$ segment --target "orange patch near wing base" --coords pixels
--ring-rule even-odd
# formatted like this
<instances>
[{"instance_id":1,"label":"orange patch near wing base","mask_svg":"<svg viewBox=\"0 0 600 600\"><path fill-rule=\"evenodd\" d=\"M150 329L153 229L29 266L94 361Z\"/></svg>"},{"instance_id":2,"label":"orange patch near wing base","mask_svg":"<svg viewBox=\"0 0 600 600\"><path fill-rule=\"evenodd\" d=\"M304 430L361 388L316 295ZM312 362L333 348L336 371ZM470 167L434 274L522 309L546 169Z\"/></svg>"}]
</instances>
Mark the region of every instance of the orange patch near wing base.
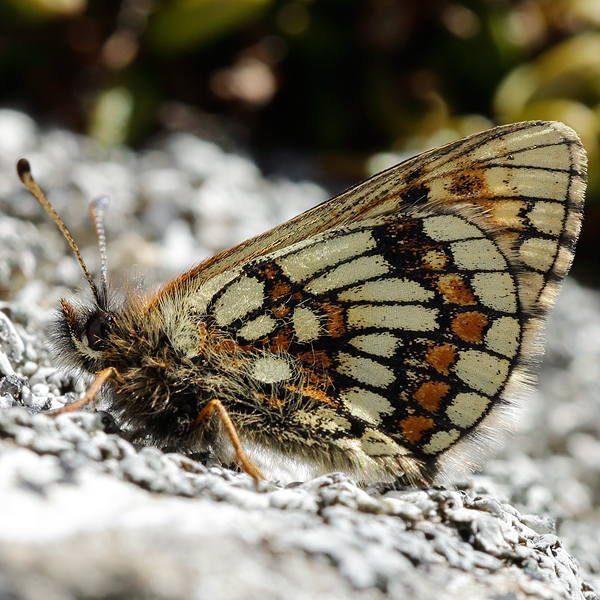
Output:
<instances>
[{"instance_id":1,"label":"orange patch near wing base","mask_svg":"<svg viewBox=\"0 0 600 600\"><path fill-rule=\"evenodd\" d=\"M310 351L300 352L296 353L296 358L312 366L315 366L322 369L327 369L331 367L333 362L329 353L325 351L320 351L308 350Z\"/></svg>"},{"instance_id":2,"label":"orange patch near wing base","mask_svg":"<svg viewBox=\"0 0 600 600\"><path fill-rule=\"evenodd\" d=\"M344 314L342 309L340 306L324 303L318 303L319 308L326 314L327 320L324 325L328 334L334 338L343 337L346 333L346 329L344 323Z\"/></svg>"},{"instance_id":3,"label":"orange patch near wing base","mask_svg":"<svg viewBox=\"0 0 600 600\"><path fill-rule=\"evenodd\" d=\"M277 266L272 263L267 263L257 269L257 271L263 279L275 281L279 279L280 270Z\"/></svg>"},{"instance_id":4,"label":"orange patch near wing base","mask_svg":"<svg viewBox=\"0 0 600 600\"><path fill-rule=\"evenodd\" d=\"M408 442L414 444L421 440L424 432L434 427L433 419L421 416L413 416L402 420L399 423L404 436Z\"/></svg>"},{"instance_id":5,"label":"orange patch near wing base","mask_svg":"<svg viewBox=\"0 0 600 600\"><path fill-rule=\"evenodd\" d=\"M306 368L301 368L303 374L308 385L315 389L320 390L324 390L331 387L332 383L331 378L326 371L319 371L314 369Z\"/></svg>"},{"instance_id":6,"label":"orange patch near wing base","mask_svg":"<svg viewBox=\"0 0 600 600\"><path fill-rule=\"evenodd\" d=\"M487 317L481 313L473 311L459 314L452 320L452 331L463 340L471 343L482 342L483 340L482 334L489 321Z\"/></svg>"},{"instance_id":7,"label":"orange patch near wing base","mask_svg":"<svg viewBox=\"0 0 600 600\"><path fill-rule=\"evenodd\" d=\"M327 394L321 390L309 385L298 386L288 384L282 387L298 395L308 397L336 408L340 408L340 402Z\"/></svg>"},{"instance_id":8,"label":"orange patch near wing base","mask_svg":"<svg viewBox=\"0 0 600 600\"><path fill-rule=\"evenodd\" d=\"M423 408L432 413L436 413L439 407L441 401L450 389L450 385L442 382L433 382L429 381L422 384L413 395L413 397Z\"/></svg>"},{"instance_id":9,"label":"orange patch near wing base","mask_svg":"<svg viewBox=\"0 0 600 600\"><path fill-rule=\"evenodd\" d=\"M196 350L198 356L204 353L204 351L206 348L208 340L208 330L206 324L202 319L196 322L198 342Z\"/></svg>"},{"instance_id":10,"label":"orange patch near wing base","mask_svg":"<svg viewBox=\"0 0 600 600\"><path fill-rule=\"evenodd\" d=\"M270 289L268 288L268 295L274 316L277 318L284 318L289 312L289 308L286 303L286 300L279 302L283 298L291 293L292 289L290 284L281 277L282 273L280 268L271 262L258 269L258 274L265 280L271 283Z\"/></svg>"},{"instance_id":11,"label":"orange patch near wing base","mask_svg":"<svg viewBox=\"0 0 600 600\"><path fill-rule=\"evenodd\" d=\"M279 281L274 284L272 289L269 294L273 302L275 302L282 297L291 292L291 286L285 281Z\"/></svg>"},{"instance_id":12,"label":"orange patch near wing base","mask_svg":"<svg viewBox=\"0 0 600 600\"><path fill-rule=\"evenodd\" d=\"M217 333L216 335L212 330L209 334L213 341L212 346L212 350L217 353L222 354L232 354L240 352L241 348L233 339L229 338L223 338Z\"/></svg>"},{"instance_id":13,"label":"orange patch near wing base","mask_svg":"<svg viewBox=\"0 0 600 600\"><path fill-rule=\"evenodd\" d=\"M272 310L273 316L278 319L282 319L286 317L289 313L290 312L290 308L288 305L284 304L273 305Z\"/></svg>"},{"instance_id":14,"label":"orange patch near wing base","mask_svg":"<svg viewBox=\"0 0 600 600\"><path fill-rule=\"evenodd\" d=\"M285 327L278 330L276 334L262 340L271 352L287 352L291 343L292 335L293 335L289 327Z\"/></svg>"}]
</instances>

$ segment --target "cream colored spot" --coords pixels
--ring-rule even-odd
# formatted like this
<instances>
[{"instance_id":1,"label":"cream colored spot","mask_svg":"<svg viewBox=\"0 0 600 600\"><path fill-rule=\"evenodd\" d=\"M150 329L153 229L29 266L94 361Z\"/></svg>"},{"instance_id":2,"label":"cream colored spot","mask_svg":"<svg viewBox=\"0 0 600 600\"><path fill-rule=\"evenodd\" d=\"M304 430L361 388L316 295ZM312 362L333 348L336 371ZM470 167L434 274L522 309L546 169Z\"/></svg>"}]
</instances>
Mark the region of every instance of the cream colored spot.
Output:
<instances>
[{"instance_id":1,"label":"cream colored spot","mask_svg":"<svg viewBox=\"0 0 600 600\"><path fill-rule=\"evenodd\" d=\"M322 294L341 287L370 279L386 274L389 270L389 265L381 255L360 257L337 267L307 284L305 288L308 292L315 294Z\"/></svg>"},{"instance_id":2,"label":"cream colored spot","mask_svg":"<svg viewBox=\"0 0 600 600\"><path fill-rule=\"evenodd\" d=\"M436 433L431 437L430 442L423 447L423 452L427 454L436 454L448 448L451 444L457 440L460 434L458 430L454 429L448 432L442 431Z\"/></svg>"},{"instance_id":3,"label":"cream colored spot","mask_svg":"<svg viewBox=\"0 0 600 600\"><path fill-rule=\"evenodd\" d=\"M534 167L542 169L554 169L570 170L571 164L570 154L566 149L564 143L552 146L547 146L539 148L534 148L514 153L510 162L511 166L525 166Z\"/></svg>"},{"instance_id":4,"label":"cream colored spot","mask_svg":"<svg viewBox=\"0 0 600 600\"><path fill-rule=\"evenodd\" d=\"M482 417L490 402L488 398L475 393L460 393L448 407L446 413L452 423L458 427L465 428L472 426L478 419Z\"/></svg>"},{"instance_id":5,"label":"cream colored spot","mask_svg":"<svg viewBox=\"0 0 600 600\"><path fill-rule=\"evenodd\" d=\"M274 383L289 380L292 376L292 372L289 364L283 357L275 356L264 356L255 360L252 366L251 375L257 380L266 383Z\"/></svg>"},{"instance_id":6,"label":"cream colored spot","mask_svg":"<svg viewBox=\"0 0 600 600\"><path fill-rule=\"evenodd\" d=\"M423 219L423 227L426 234L433 239L437 241L444 241L463 240L466 238L482 238L484 234L479 228L459 217L454 215L441 215Z\"/></svg>"},{"instance_id":7,"label":"cream colored spot","mask_svg":"<svg viewBox=\"0 0 600 600\"><path fill-rule=\"evenodd\" d=\"M506 381L509 372L510 364L508 360L501 359L481 351L473 350L459 352L459 357L453 369L457 376L465 383L476 390L480 391L490 396L496 394Z\"/></svg>"},{"instance_id":8,"label":"cream colored spot","mask_svg":"<svg viewBox=\"0 0 600 600\"><path fill-rule=\"evenodd\" d=\"M216 302L213 311L216 321L219 326L224 326L230 324L235 320L243 317L251 311L261 307L264 301L264 283L253 277L244 276L229 285L222 295Z\"/></svg>"},{"instance_id":9,"label":"cream colored spot","mask_svg":"<svg viewBox=\"0 0 600 600\"><path fill-rule=\"evenodd\" d=\"M332 409L324 406L321 406L312 411L300 410L294 411L293 415L293 419L300 423L308 426L312 430L316 430L320 429L333 432L340 431L345 431L351 429L351 423Z\"/></svg>"},{"instance_id":10,"label":"cream colored spot","mask_svg":"<svg viewBox=\"0 0 600 600\"><path fill-rule=\"evenodd\" d=\"M487 185L495 195L508 196L523 196L547 199L563 200L567 193L569 182L569 173L536 169L516 169L495 167L487 170L485 180Z\"/></svg>"},{"instance_id":11,"label":"cream colored spot","mask_svg":"<svg viewBox=\"0 0 600 600\"><path fill-rule=\"evenodd\" d=\"M543 274L530 271L519 273L518 279L519 289L519 294L524 306L530 309L538 299L540 293L546 284Z\"/></svg>"},{"instance_id":12,"label":"cream colored spot","mask_svg":"<svg viewBox=\"0 0 600 600\"><path fill-rule=\"evenodd\" d=\"M278 263L288 277L294 282L303 281L322 269L333 266L350 258L363 254L377 245L369 231L360 231L327 239L316 243L278 259Z\"/></svg>"},{"instance_id":13,"label":"cream colored spot","mask_svg":"<svg viewBox=\"0 0 600 600\"><path fill-rule=\"evenodd\" d=\"M520 248L519 253L520 258L529 266L539 271L547 272L554 262L557 246L557 242L553 240L538 238L532 238L524 241Z\"/></svg>"},{"instance_id":14,"label":"cream colored spot","mask_svg":"<svg viewBox=\"0 0 600 600\"><path fill-rule=\"evenodd\" d=\"M549 147L553 148L558 146L564 148L565 134L571 139L573 132L564 125L560 123L544 123L546 124L528 126L524 129L520 128L515 131L504 134L500 140L495 139L488 144L496 153L490 157L495 158L500 155L521 150L527 150L531 149L535 152L544 153ZM510 164L511 160L503 159Z\"/></svg>"},{"instance_id":15,"label":"cream colored spot","mask_svg":"<svg viewBox=\"0 0 600 600\"><path fill-rule=\"evenodd\" d=\"M437 250L432 250L425 253L422 258L424 264L428 266L429 268L437 270L444 268L448 261L448 256L442 252Z\"/></svg>"},{"instance_id":16,"label":"cream colored spot","mask_svg":"<svg viewBox=\"0 0 600 600\"><path fill-rule=\"evenodd\" d=\"M394 278L385 278L375 281L370 281L342 292L338 296L339 301L358 302L364 301L387 302L424 302L433 298L435 293L427 289L417 282L406 279Z\"/></svg>"},{"instance_id":17,"label":"cream colored spot","mask_svg":"<svg viewBox=\"0 0 600 600\"><path fill-rule=\"evenodd\" d=\"M314 340L319 337L320 329L320 324L318 316L313 313L310 309L302 307L298 307L294 309L293 320L294 328L297 339L301 342L306 342Z\"/></svg>"},{"instance_id":18,"label":"cream colored spot","mask_svg":"<svg viewBox=\"0 0 600 600\"><path fill-rule=\"evenodd\" d=\"M390 438L379 431L369 429L361 436L360 441L362 450L370 456L392 456L403 455L407 452Z\"/></svg>"},{"instance_id":19,"label":"cream colored spot","mask_svg":"<svg viewBox=\"0 0 600 600\"><path fill-rule=\"evenodd\" d=\"M472 277L471 284L474 291L481 303L488 307L501 312L514 313L517 309L517 298L515 286L511 274L507 272L503 273L491 272L493 273L477 273Z\"/></svg>"},{"instance_id":20,"label":"cream colored spot","mask_svg":"<svg viewBox=\"0 0 600 600\"><path fill-rule=\"evenodd\" d=\"M383 306L369 305L350 306L347 311L347 322L350 327L359 328L376 327L390 329L400 329L412 331L434 331L437 327L436 319L438 315L437 309L430 309L422 306L404 305L387 305Z\"/></svg>"},{"instance_id":21,"label":"cream colored spot","mask_svg":"<svg viewBox=\"0 0 600 600\"><path fill-rule=\"evenodd\" d=\"M436 172L436 177L428 181L428 185L430 192L429 197L434 198L442 198L447 199L453 196L449 191L452 184L452 178L447 176L439 176ZM434 233L430 236L434 239L433 235L437 235ZM432 168L432 165L428 165L428 168ZM443 230L441 226L440 230Z\"/></svg>"},{"instance_id":22,"label":"cream colored spot","mask_svg":"<svg viewBox=\"0 0 600 600\"><path fill-rule=\"evenodd\" d=\"M518 320L511 317L501 317L493 322L485 336L485 343L487 348L498 353L511 358L515 356L519 348L521 329Z\"/></svg>"},{"instance_id":23,"label":"cream colored spot","mask_svg":"<svg viewBox=\"0 0 600 600\"><path fill-rule=\"evenodd\" d=\"M277 324L276 320L272 317L267 315L261 315L255 319L244 324L244 326L240 328L239 335L245 339L251 341L259 339L272 332L275 328Z\"/></svg>"},{"instance_id":24,"label":"cream colored spot","mask_svg":"<svg viewBox=\"0 0 600 600\"><path fill-rule=\"evenodd\" d=\"M561 233L563 226L563 221L565 213L565 207L562 203L538 201L534 205L528 214L529 219L534 227L540 231L546 234L557 236Z\"/></svg>"},{"instance_id":25,"label":"cream colored spot","mask_svg":"<svg viewBox=\"0 0 600 600\"><path fill-rule=\"evenodd\" d=\"M507 228L522 229L525 225L525 221L521 214L522 210L526 208L526 203L513 199L503 201L496 198L489 208L486 205L486 212L491 222L499 226ZM488 209L491 212L487 213Z\"/></svg>"},{"instance_id":26,"label":"cream colored spot","mask_svg":"<svg viewBox=\"0 0 600 600\"><path fill-rule=\"evenodd\" d=\"M342 437L335 440L334 443L337 447L348 453L352 456L356 457L356 456L360 457L361 464L365 464L365 459L369 461L369 458L363 451L361 447L360 442L358 439L350 437Z\"/></svg>"},{"instance_id":27,"label":"cream colored spot","mask_svg":"<svg viewBox=\"0 0 600 600\"><path fill-rule=\"evenodd\" d=\"M196 301L194 304L195 311L199 314L204 314L208 305L216 293L221 290L224 286L237 277L242 268L238 267L236 268L228 269L223 272L216 275L198 287L197 291L193 296Z\"/></svg>"},{"instance_id":28,"label":"cream colored spot","mask_svg":"<svg viewBox=\"0 0 600 600\"><path fill-rule=\"evenodd\" d=\"M491 240L487 239L478 239L476 240L468 240L452 243L451 248L455 262L459 268L467 270L486 271L502 270L506 268L506 260Z\"/></svg>"},{"instance_id":29,"label":"cream colored spot","mask_svg":"<svg viewBox=\"0 0 600 600\"><path fill-rule=\"evenodd\" d=\"M359 382L381 388L385 388L394 381L395 377L392 370L386 366L368 358L360 357L356 357L343 352L338 353L339 365L337 369L339 373L349 376Z\"/></svg>"},{"instance_id":30,"label":"cream colored spot","mask_svg":"<svg viewBox=\"0 0 600 600\"><path fill-rule=\"evenodd\" d=\"M374 426L379 425L382 421L382 415L390 415L394 412L394 408L386 398L373 392L357 387L346 390L340 396L346 410L354 416Z\"/></svg>"},{"instance_id":31,"label":"cream colored spot","mask_svg":"<svg viewBox=\"0 0 600 600\"><path fill-rule=\"evenodd\" d=\"M369 334L354 337L350 342L354 347L368 354L390 358L395 352L398 346L401 345L401 341L390 333L386 332Z\"/></svg>"}]
</instances>

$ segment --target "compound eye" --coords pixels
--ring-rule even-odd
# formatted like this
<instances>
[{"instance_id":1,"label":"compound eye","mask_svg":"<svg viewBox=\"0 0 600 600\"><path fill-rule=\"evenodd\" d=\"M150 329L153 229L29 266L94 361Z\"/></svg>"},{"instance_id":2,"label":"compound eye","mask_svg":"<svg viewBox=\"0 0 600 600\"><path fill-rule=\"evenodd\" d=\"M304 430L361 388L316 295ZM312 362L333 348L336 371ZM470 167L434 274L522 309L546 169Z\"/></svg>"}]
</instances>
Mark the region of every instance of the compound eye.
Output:
<instances>
[{"instance_id":1,"label":"compound eye","mask_svg":"<svg viewBox=\"0 0 600 600\"><path fill-rule=\"evenodd\" d=\"M109 327L112 321L112 317L109 313L99 312L91 316L86 325L86 336L90 349L97 351L101 350L105 341Z\"/></svg>"}]
</instances>

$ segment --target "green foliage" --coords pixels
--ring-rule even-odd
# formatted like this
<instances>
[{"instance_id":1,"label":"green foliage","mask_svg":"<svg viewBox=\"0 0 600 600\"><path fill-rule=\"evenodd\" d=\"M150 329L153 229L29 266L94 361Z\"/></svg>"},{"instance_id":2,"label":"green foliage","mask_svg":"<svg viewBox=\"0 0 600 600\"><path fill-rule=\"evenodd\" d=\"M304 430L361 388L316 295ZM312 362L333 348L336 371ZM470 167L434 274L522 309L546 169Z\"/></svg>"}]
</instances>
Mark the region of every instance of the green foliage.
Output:
<instances>
[{"instance_id":1,"label":"green foliage","mask_svg":"<svg viewBox=\"0 0 600 600\"><path fill-rule=\"evenodd\" d=\"M161 55L178 55L195 51L218 39L247 26L271 5L273 0L175 0L160 8L149 22L147 37L151 46Z\"/></svg>"}]
</instances>

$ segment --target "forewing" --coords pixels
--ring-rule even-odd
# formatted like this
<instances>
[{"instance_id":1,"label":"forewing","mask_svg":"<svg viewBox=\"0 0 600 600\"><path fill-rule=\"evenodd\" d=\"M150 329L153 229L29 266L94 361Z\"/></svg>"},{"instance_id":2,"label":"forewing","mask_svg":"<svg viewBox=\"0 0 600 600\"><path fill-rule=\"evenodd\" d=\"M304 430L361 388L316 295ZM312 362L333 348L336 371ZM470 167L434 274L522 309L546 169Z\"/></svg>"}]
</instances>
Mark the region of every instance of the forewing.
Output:
<instances>
[{"instance_id":1,"label":"forewing","mask_svg":"<svg viewBox=\"0 0 600 600\"><path fill-rule=\"evenodd\" d=\"M486 222L506 230L507 235L499 241L506 252L512 250L520 261L527 287L524 300L530 303L554 291L554 286L547 283L565 276L572 261L574 244L579 233L586 180L586 155L577 134L563 123L538 121L513 124L494 128L421 154L374 176L334 198L262 235L214 257L191 272L190 276L205 280L234 266L277 249L281 249L340 225L397 212L407 206L440 205L449 207L465 204L483 208Z\"/></svg>"}]
</instances>

